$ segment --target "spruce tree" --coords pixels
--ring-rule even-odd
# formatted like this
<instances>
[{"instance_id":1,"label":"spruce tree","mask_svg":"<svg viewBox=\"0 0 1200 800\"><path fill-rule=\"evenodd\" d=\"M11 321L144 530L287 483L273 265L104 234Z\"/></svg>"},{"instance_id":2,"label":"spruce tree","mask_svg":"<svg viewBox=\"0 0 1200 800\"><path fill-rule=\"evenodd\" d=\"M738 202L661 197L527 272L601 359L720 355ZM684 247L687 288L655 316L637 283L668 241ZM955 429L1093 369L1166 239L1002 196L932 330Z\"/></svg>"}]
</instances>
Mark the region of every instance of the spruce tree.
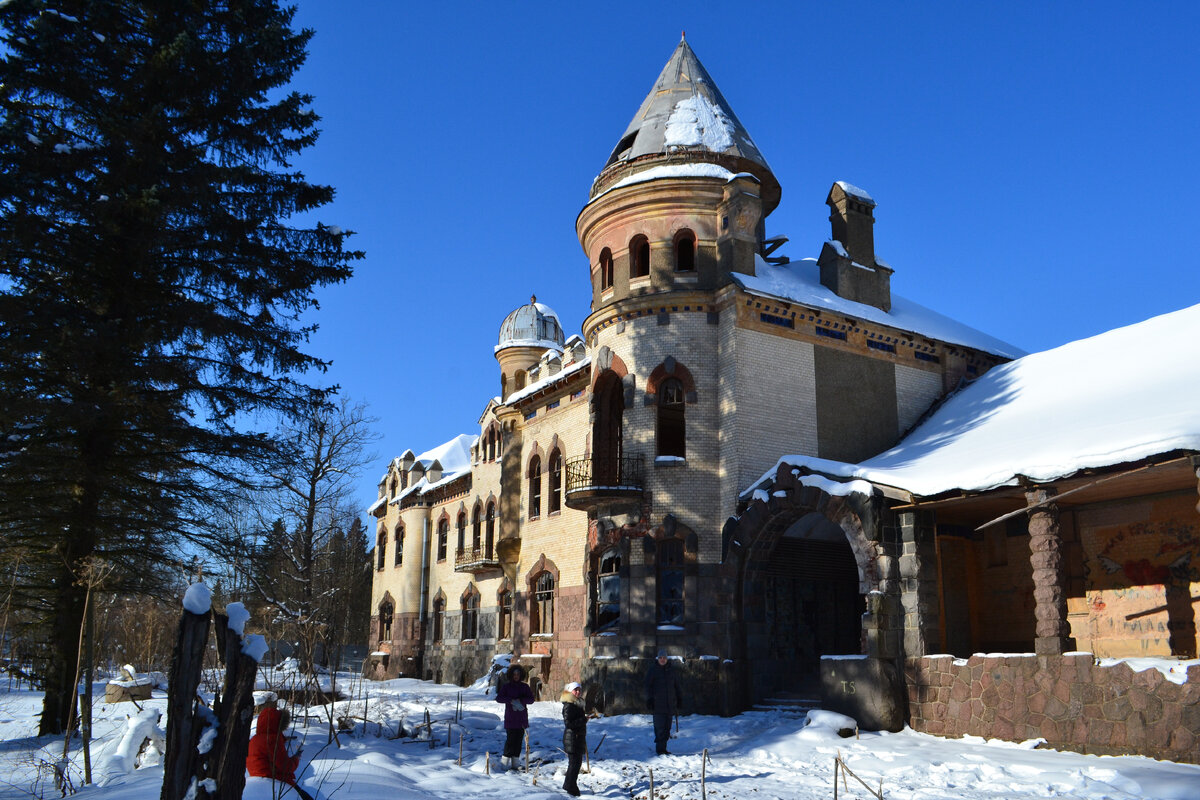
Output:
<instances>
[{"instance_id":1,"label":"spruce tree","mask_svg":"<svg viewBox=\"0 0 1200 800\"><path fill-rule=\"evenodd\" d=\"M306 221L334 196L331 187L309 183L293 162L318 136L310 97L286 88L305 55L311 31L292 29L294 11L269 0L12 0L0 5L0 464L0 545L21 548L38 564L25 595L41 601L49 625L41 733L60 732L68 725L75 699L74 672L85 590L78 582L81 562L94 554L116 566L115 584L152 583L152 565L173 562L183 541L213 546L221 533L205 524L211 503L248 474L247 464L271 455L272 438L247 428L256 411L292 412L321 393L304 386L304 372L324 365L305 348L314 289L348 279L353 259L341 228Z\"/></svg>"}]
</instances>

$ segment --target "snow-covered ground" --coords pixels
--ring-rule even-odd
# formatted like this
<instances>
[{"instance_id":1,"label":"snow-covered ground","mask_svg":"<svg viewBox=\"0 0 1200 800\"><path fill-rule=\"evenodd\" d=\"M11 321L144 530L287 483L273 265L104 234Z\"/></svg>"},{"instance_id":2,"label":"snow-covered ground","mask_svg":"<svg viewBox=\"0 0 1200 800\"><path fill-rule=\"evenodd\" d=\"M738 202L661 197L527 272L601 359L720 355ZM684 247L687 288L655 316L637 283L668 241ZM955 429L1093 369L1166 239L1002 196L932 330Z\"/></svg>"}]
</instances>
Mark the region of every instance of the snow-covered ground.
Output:
<instances>
[{"instance_id":1,"label":"snow-covered ground","mask_svg":"<svg viewBox=\"0 0 1200 800\"><path fill-rule=\"evenodd\" d=\"M839 737L837 715L800 713L754 711L732 718L691 716L680 718L669 756L654 757L651 720L647 714L594 719L587 730L592 770L579 778L585 797L646 798L652 768L656 798L701 798L701 752L707 747L706 795L717 800L806 800L832 797L834 758L840 753L848 767L891 800L1018 800L1025 798L1192 800L1200 796L1200 767L1135 757L1098 757L974 739L948 740L911 732ZM339 746L328 744L324 709L296 710L294 731L303 741L302 784L316 795L331 800L403 800L431 798L530 798L560 796L565 758L559 749L562 728L559 702L540 702L531 707L531 760L537 765L527 773L496 773L502 744L501 709L480 685L468 689L407 679L367 684L347 674L338 683L353 699L337 704L338 714L364 718ZM62 739L35 736L41 695L26 691L0 691L0 798L58 797L46 766L62 755ZM133 705L96 703L93 772L102 785L83 788L78 797L90 800L158 800L162 777L161 765L146 765L128 773L130 747L126 715L139 716ZM424 732L421 739L394 738L399 727L409 731L424 721L426 710L433 722L434 748ZM246 800L271 798L271 787L260 782L247 786ZM870 797L852 778L838 791L841 798ZM145 708L165 710L166 695L157 689ZM76 784L81 764L76 741L72 746ZM137 723L144 733L151 726L143 713ZM492 775L485 774L485 753L490 753ZM462 740L462 766L456 764Z\"/></svg>"}]
</instances>

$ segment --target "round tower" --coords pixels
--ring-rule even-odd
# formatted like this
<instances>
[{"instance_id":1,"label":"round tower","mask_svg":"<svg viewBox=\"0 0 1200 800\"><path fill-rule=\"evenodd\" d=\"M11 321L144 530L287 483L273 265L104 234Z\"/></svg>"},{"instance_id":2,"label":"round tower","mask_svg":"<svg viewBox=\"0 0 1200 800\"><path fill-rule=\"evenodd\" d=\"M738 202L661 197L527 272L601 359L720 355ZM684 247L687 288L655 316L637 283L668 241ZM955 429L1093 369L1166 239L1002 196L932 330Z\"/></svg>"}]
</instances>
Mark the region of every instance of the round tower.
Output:
<instances>
[{"instance_id":1,"label":"round tower","mask_svg":"<svg viewBox=\"0 0 1200 800\"><path fill-rule=\"evenodd\" d=\"M559 319L555 312L532 296L529 304L523 305L511 312L502 323L494 353L501 370L501 400L506 400L511 394L524 388L528 382L528 372L549 348L562 353L565 339Z\"/></svg>"},{"instance_id":2,"label":"round tower","mask_svg":"<svg viewBox=\"0 0 1200 800\"><path fill-rule=\"evenodd\" d=\"M679 291L709 291L727 283L730 271L754 275L755 257L763 250L764 218L779 204L781 189L766 161L686 41L682 39L592 186L589 201L577 218L577 234L592 267L593 313L628 299Z\"/></svg>"}]
</instances>

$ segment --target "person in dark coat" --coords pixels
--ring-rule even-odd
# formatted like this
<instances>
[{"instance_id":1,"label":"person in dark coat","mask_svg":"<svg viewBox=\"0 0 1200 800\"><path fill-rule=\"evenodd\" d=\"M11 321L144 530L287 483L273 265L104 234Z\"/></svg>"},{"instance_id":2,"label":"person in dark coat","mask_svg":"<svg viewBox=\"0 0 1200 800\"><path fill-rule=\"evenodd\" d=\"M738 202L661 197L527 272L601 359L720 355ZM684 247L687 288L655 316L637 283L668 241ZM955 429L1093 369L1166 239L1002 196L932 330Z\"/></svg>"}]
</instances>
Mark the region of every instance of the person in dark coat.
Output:
<instances>
[{"instance_id":1,"label":"person in dark coat","mask_svg":"<svg viewBox=\"0 0 1200 800\"><path fill-rule=\"evenodd\" d=\"M529 725L527 706L535 701L531 687L525 682L526 674L525 669L519 665L511 665L507 671L507 680L497 691L495 701L505 704L504 725L507 735L503 753L508 769L516 769L526 731Z\"/></svg>"},{"instance_id":2,"label":"person in dark coat","mask_svg":"<svg viewBox=\"0 0 1200 800\"><path fill-rule=\"evenodd\" d=\"M587 716L582 698L582 687L578 682L567 683L560 699L563 705L562 713L564 722L563 749L568 756L568 765L563 787L570 796L580 796L577 779L587 747L586 738Z\"/></svg>"},{"instance_id":3,"label":"person in dark coat","mask_svg":"<svg viewBox=\"0 0 1200 800\"><path fill-rule=\"evenodd\" d=\"M668 659L666 652L660 650L645 676L645 687L646 705L653 715L654 734L656 753L660 755L668 755L667 745L670 735L671 719L677 713L682 701L682 694L678 676Z\"/></svg>"},{"instance_id":4,"label":"person in dark coat","mask_svg":"<svg viewBox=\"0 0 1200 800\"><path fill-rule=\"evenodd\" d=\"M309 794L297 786L295 773L300 761L299 750L294 756L288 753L287 738L284 734L290 719L288 712L269 704L259 713L255 733L249 740L246 769L250 776L268 778L291 785L301 800L313 800Z\"/></svg>"}]
</instances>

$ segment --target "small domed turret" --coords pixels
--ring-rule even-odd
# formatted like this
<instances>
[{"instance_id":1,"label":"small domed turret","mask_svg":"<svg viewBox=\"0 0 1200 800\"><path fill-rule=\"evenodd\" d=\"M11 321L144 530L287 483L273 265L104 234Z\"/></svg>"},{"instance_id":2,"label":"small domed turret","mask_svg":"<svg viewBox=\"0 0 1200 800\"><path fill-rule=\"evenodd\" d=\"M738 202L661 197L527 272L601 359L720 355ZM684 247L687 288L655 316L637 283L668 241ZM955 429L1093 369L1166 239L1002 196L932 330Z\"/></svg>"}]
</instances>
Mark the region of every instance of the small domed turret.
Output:
<instances>
[{"instance_id":1,"label":"small domed turret","mask_svg":"<svg viewBox=\"0 0 1200 800\"><path fill-rule=\"evenodd\" d=\"M536 296L532 296L529 304L523 305L510 313L501 325L497 344L493 350L501 368L502 400L506 400L511 393L523 389L527 383L529 369L537 364L546 350L551 349L561 352L564 346L565 339L559 318L551 308L538 302Z\"/></svg>"}]
</instances>

